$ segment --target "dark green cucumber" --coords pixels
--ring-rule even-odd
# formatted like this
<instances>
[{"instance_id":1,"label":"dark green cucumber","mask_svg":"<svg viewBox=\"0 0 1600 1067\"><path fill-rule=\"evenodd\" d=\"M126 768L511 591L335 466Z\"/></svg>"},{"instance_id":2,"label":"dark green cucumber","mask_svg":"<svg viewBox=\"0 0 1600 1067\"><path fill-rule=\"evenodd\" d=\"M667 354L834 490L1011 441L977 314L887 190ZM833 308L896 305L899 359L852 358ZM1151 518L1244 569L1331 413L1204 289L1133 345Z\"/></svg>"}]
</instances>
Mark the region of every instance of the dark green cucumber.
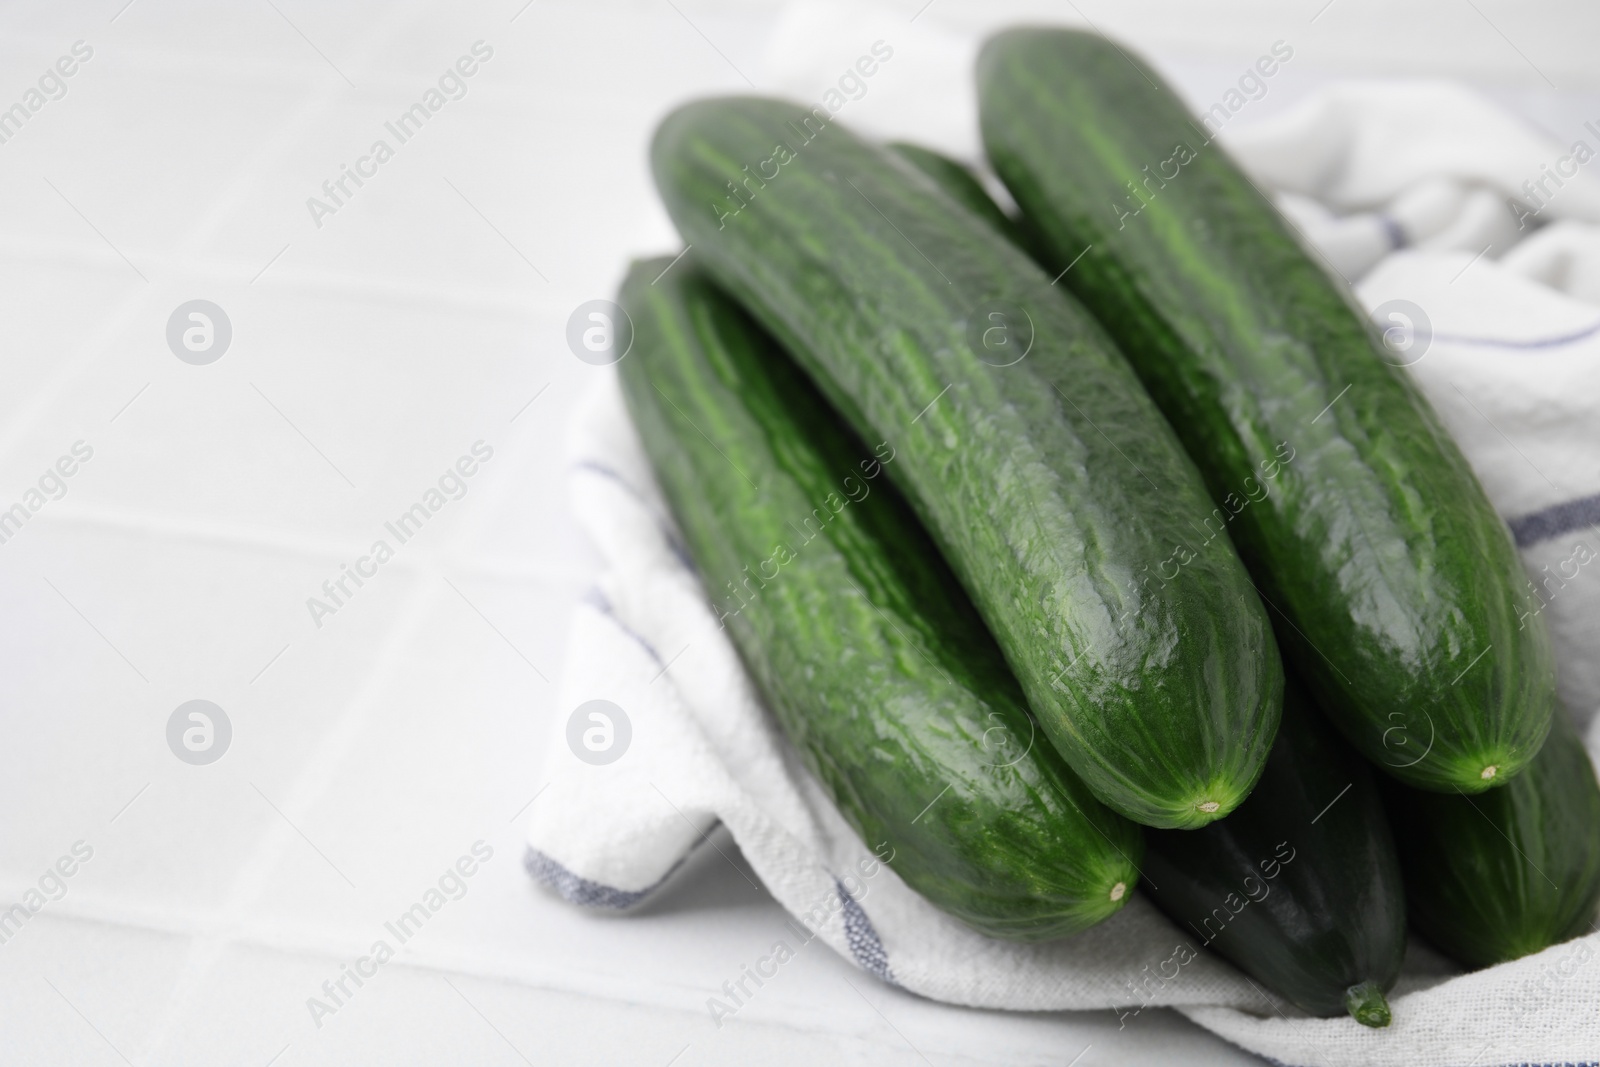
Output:
<instances>
[{"instance_id":1,"label":"dark green cucumber","mask_svg":"<svg viewBox=\"0 0 1600 1067\"><path fill-rule=\"evenodd\" d=\"M1431 943L1469 967L1481 967L1525 956L1595 929L1596 910L1600 902L1600 791L1593 763L1564 712L1558 709L1548 738L1534 762L1502 788L1478 795L1444 795L1388 784L1384 796L1399 845L1412 923Z\"/></svg>"},{"instance_id":2,"label":"dark green cucumber","mask_svg":"<svg viewBox=\"0 0 1600 1067\"><path fill-rule=\"evenodd\" d=\"M987 192L976 175L965 165L940 153L916 144L904 142L890 142L886 147L929 178L948 196L980 217L998 232L1020 245L1020 236L1012 220Z\"/></svg>"},{"instance_id":3,"label":"dark green cucumber","mask_svg":"<svg viewBox=\"0 0 1600 1067\"><path fill-rule=\"evenodd\" d=\"M1135 881L1142 845L1139 829L1101 806L1035 729L1021 690L981 621L918 522L881 472L899 462L890 444L867 448L850 435L809 382L758 327L687 260L667 271L665 259L635 264L618 299L633 323L633 347L620 367L628 405L707 591L766 702L802 756L863 840L929 901L990 936L1032 941L1069 935L1119 910Z\"/></svg>"},{"instance_id":4,"label":"dark green cucumber","mask_svg":"<svg viewBox=\"0 0 1600 1067\"><path fill-rule=\"evenodd\" d=\"M992 629L1051 741L1100 800L1138 822L1169 827L1201 825L1230 811L1249 792L1270 748L1281 701L1281 667L1265 612L1232 550L1212 551L1174 575L1156 576L1156 566L1210 505L1198 474L1131 371L1099 327L1019 250L886 150L797 105L732 97L688 104L665 119L651 148L655 177L670 213L700 263L777 337L860 434L897 450L892 472ZM1015 341L989 347L997 332Z\"/></svg>"},{"instance_id":5,"label":"dark green cucumber","mask_svg":"<svg viewBox=\"0 0 1600 1067\"><path fill-rule=\"evenodd\" d=\"M1217 504L1180 534L1166 569L1234 542L1272 609L1286 656L1326 701L1328 714L1362 753L1402 782L1439 791L1481 792L1514 776L1539 751L1555 700L1552 649L1512 541L1457 447L1348 292L1307 255L1286 223L1150 68L1104 38L1072 31L1018 29L986 43L977 66L982 134L992 163L1028 218L1051 244L1063 279L1117 340L1205 475Z\"/></svg>"},{"instance_id":6,"label":"dark green cucumber","mask_svg":"<svg viewBox=\"0 0 1600 1067\"><path fill-rule=\"evenodd\" d=\"M1391 1018L1383 995L1398 978L1405 951L1406 917L1401 868L1373 773L1322 719L1291 677L1286 684L1282 722L1264 773L1249 798L1229 817L1195 831L1148 831L1144 890L1157 905L1185 929L1267 987L1315 1016L1349 1015L1368 1026L1386 1026Z\"/></svg>"}]
</instances>

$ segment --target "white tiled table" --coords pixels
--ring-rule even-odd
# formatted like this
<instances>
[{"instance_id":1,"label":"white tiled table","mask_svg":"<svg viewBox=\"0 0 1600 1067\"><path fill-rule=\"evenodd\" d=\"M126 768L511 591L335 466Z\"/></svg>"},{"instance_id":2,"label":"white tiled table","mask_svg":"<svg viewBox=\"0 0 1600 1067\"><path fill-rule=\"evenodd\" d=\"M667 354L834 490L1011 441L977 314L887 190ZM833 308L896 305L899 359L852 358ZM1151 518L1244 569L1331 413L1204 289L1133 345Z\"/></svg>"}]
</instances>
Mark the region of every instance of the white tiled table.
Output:
<instances>
[{"instance_id":1,"label":"white tiled table","mask_svg":"<svg viewBox=\"0 0 1600 1067\"><path fill-rule=\"evenodd\" d=\"M567 313L613 287L626 257L673 246L647 176L643 149L655 120L673 100L744 85L730 65L757 72L771 9L639 3L338 4L116 1L0 11L0 107L8 106L78 39L94 54L0 151L0 383L0 508L9 507L80 439L94 455L0 550L0 812L0 908L21 897L77 841L94 853L0 949L0 1062L7 1064L708 1063L1047 1063L1244 1062L1245 1056L1169 1014L1149 1011L1120 1032L1112 1015L1012 1015L945 1008L870 982L819 946L808 951L721 1030L711 1025L704 998L777 936L780 909L709 851L643 914L622 919L577 912L533 887L520 867L520 813L534 794L568 615L594 564L567 516L559 458L564 417L593 372L564 348ZM467 86L318 228L305 204L478 39L494 49ZM305 604L480 439L495 452L454 500L318 628ZM315 1026L306 1003L479 840L494 854L407 946ZM172 709L196 697L220 704L234 728L228 754L208 767L180 763L164 739ZM231 348L211 366L180 363L164 340L168 315L195 297L220 304L233 324ZM1233 6L1199 25L1218 71L1278 34L1260 8ZM1326 24L1329 62L1359 57L1364 0L1348 0L1355 25ZM1461 47L1513 81L1527 73L1498 41L1468 32ZM1582 59L1546 32L1540 65L1567 77ZM1002 19L992 5L965 10L949 2L951 24ZM1149 24L1167 49L1183 43L1170 19ZM1107 17L1110 27L1137 36L1145 19Z\"/></svg>"}]
</instances>

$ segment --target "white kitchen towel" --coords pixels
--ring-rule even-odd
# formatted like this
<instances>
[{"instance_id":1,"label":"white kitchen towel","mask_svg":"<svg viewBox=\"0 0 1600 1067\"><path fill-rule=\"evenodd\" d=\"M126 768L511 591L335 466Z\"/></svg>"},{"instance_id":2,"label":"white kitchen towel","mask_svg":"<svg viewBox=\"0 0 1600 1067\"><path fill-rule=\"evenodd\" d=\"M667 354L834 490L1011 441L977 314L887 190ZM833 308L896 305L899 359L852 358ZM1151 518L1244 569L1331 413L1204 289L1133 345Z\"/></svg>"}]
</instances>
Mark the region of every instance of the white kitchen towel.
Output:
<instances>
[{"instance_id":1,"label":"white kitchen towel","mask_svg":"<svg viewBox=\"0 0 1600 1067\"><path fill-rule=\"evenodd\" d=\"M1191 941L1138 895L1114 918L1069 940L1027 947L984 938L923 902L849 829L763 710L683 551L622 404L615 377L609 372L571 423L573 508L604 558L599 582L574 619L561 703L571 714L555 725L546 790L531 811L526 864L535 877L578 904L624 909L646 898L721 821L794 923L767 961L771 967L814 936L882 980L944 1002L1007 1009L1114 1009L1127 1020L1149 1005L1170 1005L1240 1045L1290 1065L1443 1067L1600 1061L1600 933L1477 974L1461 974L1415 945L1392 999L1394 1023L1377 1032L1345 1019L1307 1019L1207 953L1190 958ZM1600 697L1600 534L1600 307L1590 301L1600 265L1594 202L1578 196L1507 206L1518 180L1568 153L1467 91L1433 84L1333 87L1265 127L1227 137L1263 185L1299 200L1295 213L1327 256L1351 211L1408 222L1382 224L1387 253L1369 263L1346 259L1361 297L1389 329L1394 361L1408 366L1461 444L1516 536L1536 590L1530 602L1556 633L1563 695L1580 721L1590 721ZM736 985L709 996L706 1009L719 1021L739 1012L743 999ZM1393 152L1408 125L1438 151ZM1481 193L1494 199L1504 218L1488 219ZM1507 248L1470 247L1480 237L1511 243ZM1456 230L1468 244L1427 241ZM1304 146L1314 143L1322 154L1309 165Z\"/></svg>"}]
</instances>

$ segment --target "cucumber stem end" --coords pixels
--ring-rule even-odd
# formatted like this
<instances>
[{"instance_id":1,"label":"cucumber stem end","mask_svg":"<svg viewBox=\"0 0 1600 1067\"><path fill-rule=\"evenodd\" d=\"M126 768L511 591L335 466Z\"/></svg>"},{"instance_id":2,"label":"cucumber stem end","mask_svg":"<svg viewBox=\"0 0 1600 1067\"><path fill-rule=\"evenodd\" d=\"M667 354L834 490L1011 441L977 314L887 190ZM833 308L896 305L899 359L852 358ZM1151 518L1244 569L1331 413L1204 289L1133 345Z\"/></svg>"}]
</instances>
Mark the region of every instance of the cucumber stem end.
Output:
<instances>
[{"instance_id":1,"label":"cucumber stem end","mask_svg":"<svg viewBox=\"0 0 1600 1067\"><path fill-rule=\"evenodd\" d=\"M1345 993L1345 1004L1351 1017L1363 1025L1375 1028L1381 1028L1389 1025L1392 1017L1390 1008L1381 989L1373 982L1367 981L1350 986Z\"/></svg>"}]
</instances>

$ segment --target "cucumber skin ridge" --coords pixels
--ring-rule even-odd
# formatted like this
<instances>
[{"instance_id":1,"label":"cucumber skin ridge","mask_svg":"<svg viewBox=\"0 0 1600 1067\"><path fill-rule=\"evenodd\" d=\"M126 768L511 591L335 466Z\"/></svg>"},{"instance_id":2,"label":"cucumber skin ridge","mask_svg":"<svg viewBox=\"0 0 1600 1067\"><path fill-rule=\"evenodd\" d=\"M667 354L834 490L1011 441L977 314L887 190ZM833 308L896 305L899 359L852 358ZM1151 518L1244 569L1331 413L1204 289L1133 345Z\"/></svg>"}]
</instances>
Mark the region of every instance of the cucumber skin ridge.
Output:
<instances>
[{"instance_id":1,"label":"cucumber skin ridge","mask_svg":"<svg viewBox=\"0 0 1600 1067\"><path fill-rule=\"evenodd\" d=\"M1006 767L1034 731L1026 704L998 649L914 518L883 477L868 478L875 454L848 435L802 375L686 257L655 284L669 259L635 264L618 299L634 323L634 345L620 368L626 401L708 592L758 688L795 747L866 844L929 901L989 936L1030 942L1065 936L1107 917L1127 901L1142 853L1140 829L1102 807L1043 739ZM789 546L791 557L765 586L745 585L742 600L727 591L750 573L766 575L777 543ZM812 516L831 494L843 504L825 523Z\"/></svg>"},{"instance_id":2,"label":"cucumber skin ridge","mask_svg":"<svg viewBox=\"0 0 1600 1067\"><path fill-rule=\"evenodd\" d=\"M1000 642L1047 734L1098 798L1133 820L1156 826L1199 826L1232 810L1258 777L1276 728L1283 681L1270 626L1238 559L1223 541L1162 584L1150 574L1207 503L1200 479L1137 380L1096 324L1019 251L903 162L834 124L802 128L807 111L781 102L733 98L685 104L662 122L651 149L657 186L694 256L793 354L845 418L863 434L892 442L900 457L891 470ZM986 367L966 346L967 319L981 304L998 298L1025 307L1036 322L1034 349L1058 349L1061 360L1028 359L1019 367ZM748 199L732 199L729 182L778 165L775 179L748 179ZM774 146L787 137L795 146L780 165Z\"/></svg>"},{"instance_id":3,"label":"cucumber skin ridge","mask_svg":"<svg viewBox=\"0 0 1600 1067\"><path fill-rule=\"evenodd\" d=\"M1166 89L1162 100L1119 47L1072 31L1015 30L989 40L979 59L980 125L994 167L1062 262L1093 246L1062 280L1105 322L1196 459L1216 499L1243 496L1281 440L1296 454L1262 500L1246 505L1228 529L1280 624L1277 637L1298 670L1323 693L1335 723L1368 759L1411 786L1476 793L1507 781L1538 752L1555 705L1553 654L1543 619L1522 592L1528 583L1512 541L1461 454L1404 370L1387 364L1368 316L1307 255L1288 226L1216 144L1202 144L1169 181L1140 187L1152 194L1138 214L1121 220L1111 207L1138 207L1121 181L1178 159L1173 140L1195 146L1205 136Z\"/></svg>"}]
</instances>

